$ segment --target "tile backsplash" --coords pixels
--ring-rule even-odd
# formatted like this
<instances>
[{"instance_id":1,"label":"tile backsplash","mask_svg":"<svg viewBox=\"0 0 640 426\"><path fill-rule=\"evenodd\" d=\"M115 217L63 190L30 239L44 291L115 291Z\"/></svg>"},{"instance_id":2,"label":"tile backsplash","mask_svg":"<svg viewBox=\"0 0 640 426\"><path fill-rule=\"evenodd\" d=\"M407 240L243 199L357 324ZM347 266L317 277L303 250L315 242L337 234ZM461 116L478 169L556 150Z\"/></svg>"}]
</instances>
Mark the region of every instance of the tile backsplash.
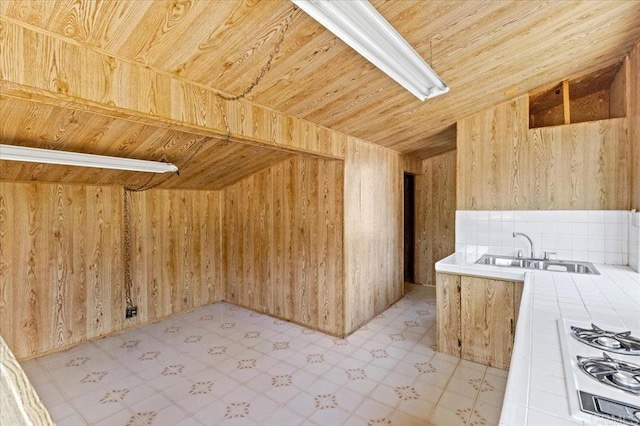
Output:
<instances>
[{"instance_id":1,"label":"tile backsplash","mask_svg":"<svg viewBox=\"0 0 640 426\"><path fill-rule=\"evenodd\" d=\"M533 240L536 256L542 257L543 252L556 252L551 258L620 265L627 265L634 261L638 264L638 243L629 243L635 238L640 240L640 227L632 227L632 212L623 210L569 211L556 210L550 211L469 211L457 210L456 215L456 251L474 252L478 254L489 253L507 255L515 255L520 249L526 257L529 252L529 244L524 237L513 238L513 232L521 232L526 234ZM630 239L630 229L635 233ZM630 254L636 258L630 260Z\"/></svg>"},{"instance_id":2,"label":"tile backsplash","mask_svg":"<svg viewBox=\"0 0 640 426\"><path fill-rule=\"evenodd\" d=\"M640 272L640 212L631 212L629 215L629 251L628 255L629 259L629 266L636 271Z\"/></svg>"}]
</instances>

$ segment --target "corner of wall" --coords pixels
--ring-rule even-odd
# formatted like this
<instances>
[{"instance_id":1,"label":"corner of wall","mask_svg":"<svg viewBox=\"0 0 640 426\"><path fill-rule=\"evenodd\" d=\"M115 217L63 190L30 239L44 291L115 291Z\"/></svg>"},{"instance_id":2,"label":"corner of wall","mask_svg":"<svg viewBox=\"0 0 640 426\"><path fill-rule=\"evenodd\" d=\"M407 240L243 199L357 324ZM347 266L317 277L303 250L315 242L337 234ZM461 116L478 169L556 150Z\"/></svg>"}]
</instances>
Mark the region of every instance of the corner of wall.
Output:
<instances>
[{"instance_id":1,"label":"corner of wall","mask_svg":"<svg viewBox=\"0 0 640 426\"><path fill-rule=\"evenodd\" d=\"M629 256L629 266L636 271L640 273L640 212L633 210L629 216L629 237L628 242L629 246L628 250Z\"/></svg>"},{"instance_id":2,"label":"corner of wall","mask_svg":"<svg viewBox=\"0 0 640 426\"><path fill-rule=\"evenodd\" d=\"M631 208L640 211L640 93L640 39L629 56L630 71L629 69L629 82L627 91L628 101L628 109L627 113L629 126L630 152L631 156Z\"/></svg>"}]
</instances>

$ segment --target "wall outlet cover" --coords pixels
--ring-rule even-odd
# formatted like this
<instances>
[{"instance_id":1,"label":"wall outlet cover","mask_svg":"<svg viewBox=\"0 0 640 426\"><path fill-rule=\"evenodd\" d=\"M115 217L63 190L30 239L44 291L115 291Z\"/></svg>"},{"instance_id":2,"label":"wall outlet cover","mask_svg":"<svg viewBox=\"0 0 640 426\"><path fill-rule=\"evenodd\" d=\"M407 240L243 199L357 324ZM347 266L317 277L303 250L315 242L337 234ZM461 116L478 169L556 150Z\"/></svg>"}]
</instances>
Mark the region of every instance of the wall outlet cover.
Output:
<instances>
[{"instance_id":1,"label":"wall outlet cover","mask_svg":"<svg viewBox=\"0 0 640 426\"><path fill-rule=\"evenodd\" d=\"M126 319L135 317L136 315L137 317L137 306L132 306L134 307L127 307L126 309L126 313L125 317Z\"/></svg>"}]
</instances>

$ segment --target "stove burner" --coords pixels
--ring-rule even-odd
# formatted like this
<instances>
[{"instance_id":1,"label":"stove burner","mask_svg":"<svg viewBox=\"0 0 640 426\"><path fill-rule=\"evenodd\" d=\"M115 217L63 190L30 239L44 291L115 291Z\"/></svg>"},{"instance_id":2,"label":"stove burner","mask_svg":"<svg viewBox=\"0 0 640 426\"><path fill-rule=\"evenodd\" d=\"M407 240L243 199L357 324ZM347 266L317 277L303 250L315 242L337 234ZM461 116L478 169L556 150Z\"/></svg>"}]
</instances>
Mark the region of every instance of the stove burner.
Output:
<instances>
[{"instance_id":1,"label":"stove burner","mask_svg":"<svg viewBox=\"0 0 640 426\"><path fill-rule=\"evenodd\" d=\"M616 340L612 338L606 337L599 337L595 339L596 342L601 345L610 348L619 348L621 347L620 343Z\"/></svg>"},{"instance_id":2,"label":"stove burner","mask_svg":"<svg viewBox=\"0 0 640 426\"><path fill-rule=\"evenodd\" d=\"M640 395L640 365L633 364L622 360L612 358L603 352L603 358L590 358L577 356L578 364L582 371L594 379L608 385L631 393Z\"/></svg>"},{"instance_id":3,"label":"stove burner","mask_svg":"<svg viewBox=\"0 0 640 426\"><path fill-rule=\"evenodd\" d=\"M617 333L600 329L597 325L591 324L592 329L587 329L571 326L571 336L581 342L596 348L607 351L619 354L640 356L640 339L632 336L630 331L621 332Z\"/></svg>"},{"instance_id":4,"label":"stove burner","mask_svg":"<svg viewBox=\"0 0 640 426\"><path fill-rule=\"evenodd\" d=\"M631 372L622 371L618 372L612 374L612 381L617 384L624 387L636 388L636 387L640 389L640 382L637 378L638 376L634 376Z\"/></svg>"}]
</instances>

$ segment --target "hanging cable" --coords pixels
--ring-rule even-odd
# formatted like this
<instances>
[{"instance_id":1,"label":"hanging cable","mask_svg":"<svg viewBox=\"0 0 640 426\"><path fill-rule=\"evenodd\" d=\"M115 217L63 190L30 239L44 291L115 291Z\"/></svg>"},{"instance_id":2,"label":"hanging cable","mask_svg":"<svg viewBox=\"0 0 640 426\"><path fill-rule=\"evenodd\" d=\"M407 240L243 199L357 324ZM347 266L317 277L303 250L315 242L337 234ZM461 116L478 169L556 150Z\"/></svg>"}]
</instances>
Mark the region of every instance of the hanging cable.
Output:
<instances>
[{"instance_id":1,"label":"hanging cable","mask_svg":"<svg viewBox=\"0 0 640 426\"><path fill-rule=\"evenodd\" d=\"M285 39L285 35L294 17L295 13L298 9L298 7L294 5L291 12L286 18L282 28L280 39L276 44L265 65L261 68L260 72L253 82L240 94L235 96L227 96L216 92L216 96L227 101L233 101L245 98L260 82L266 73L270 68L275 57L279 52L281 46Z\"/></svg>"},{"instance_id":2,"label":"hanging cable","mask_svg":"<svg viewBox=\"0 0 640 426\"><path fill-rule=\"evenodd\" d=\"M151 184L156 176L152 175L144 184L136 188L128 187L124 187L123 212L124 238L124 254L125 260L124 281L125 299L127 308L134 308L132 297L133 283L131 261L132 257L131 236L132 229L131 222L131 193L142 192L153 189L163 184L174 175L168 174ZM236 101L245 98L260 82L270 68L274 59L279 52L282 45L285 39L285 35L294 17L298 7L294 5L283 25L281 35L266 63L261 69L258 75L241 94L234 96L227 96L216 92L215 97L228 101ZM200 144L193 151L185 161L181 162L180 169L187 167L195 156L199 154L210 138L203 138ZM224 123L226 131L226 136L223 142L230 142L231 138L231 130L223 107L220 104L220 110ZM163 154L161 161L168 161Z\"/></svg>"}]
</instances>

